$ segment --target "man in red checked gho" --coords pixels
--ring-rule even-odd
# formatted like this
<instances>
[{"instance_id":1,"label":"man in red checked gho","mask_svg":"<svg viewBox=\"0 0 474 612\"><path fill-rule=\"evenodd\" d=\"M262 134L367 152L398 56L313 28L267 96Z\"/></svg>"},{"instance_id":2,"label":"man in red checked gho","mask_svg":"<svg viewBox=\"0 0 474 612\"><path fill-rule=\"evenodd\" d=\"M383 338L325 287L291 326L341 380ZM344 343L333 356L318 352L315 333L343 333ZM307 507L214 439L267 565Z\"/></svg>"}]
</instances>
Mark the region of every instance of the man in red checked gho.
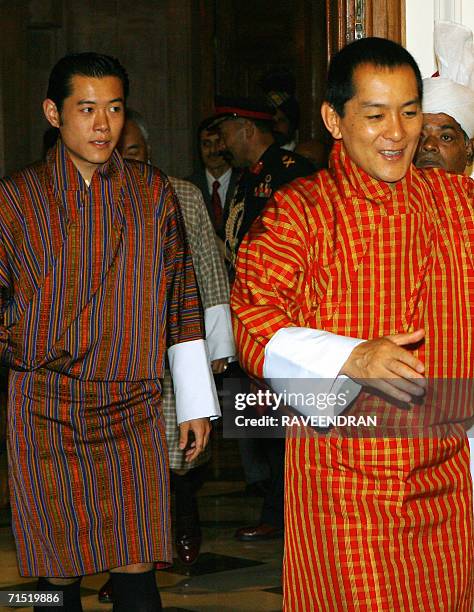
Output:
<instances>
[{"instance_id":1,"label":"man in red checked gho","mask_svg":"<svg viewBox=\"0 0 474 612\"><path fill-rule=\"evenodd\" d=\"M397 43L370 37L348 45L331 60L322 117L335 141L328 170L296 181L276 193L240 245L232 301L237 345L242 362L252 375L266 378L278 392L280 379L316 378L325 383L329 392L349 391L355 399L349 411L376 415L389 429L363 436L334 427L326 434L303 430L287 438L285 481L284 611L290 612L358 610L363 611L472 611L474 599L472 508L472 486L466 430L473 415L473 401L454 401L456 393L464 392L461 382L473 378L474 286L474 184L468 177L431 169L417 170L412 164L422 125L422 86L420 72L412 56ZM439 381L455 379L445 396L432 394Z\"/></svg>"}]
</instances>

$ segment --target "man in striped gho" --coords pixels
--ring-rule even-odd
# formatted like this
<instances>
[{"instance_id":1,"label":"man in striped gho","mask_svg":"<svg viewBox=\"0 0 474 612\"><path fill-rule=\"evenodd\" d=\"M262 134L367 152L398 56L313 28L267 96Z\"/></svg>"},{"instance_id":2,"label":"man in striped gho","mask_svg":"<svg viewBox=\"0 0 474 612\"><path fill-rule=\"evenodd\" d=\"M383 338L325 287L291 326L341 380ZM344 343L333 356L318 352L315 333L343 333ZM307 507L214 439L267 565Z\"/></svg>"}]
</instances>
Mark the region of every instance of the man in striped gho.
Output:
<instances>
[{"instance_id":1,"label":"man in striped gho","mask_svg":"<svg viewBox=\"0 0 474 612\"><path fill-rule=\"evenodd\" d=\"M115 149L123 124L129 78L116 59L91 52L64 57L52 70L43 110L50 124L59 130L59 139L43 161L0 181L0 279L3 321L0 330L0 350L3 361L10 367L8 440L13 525L21 576L39 576L38 591L63 591L65 611L81 611L80 577L110 569L114 588L114 612L155 612L162 609L154 571L155 564L165 566L172 561L169 507L169 468L161 401L161 381L167 351L176 391L182 448L193 461L206 445L210 431L209 418L220 414L205 344L201 306L180 210L167 178L154 167L126 163ZM187 447L188 433L193 432L195 440ZM40 607L41 612L57 608Z\"/></svg>"}]
</instances>

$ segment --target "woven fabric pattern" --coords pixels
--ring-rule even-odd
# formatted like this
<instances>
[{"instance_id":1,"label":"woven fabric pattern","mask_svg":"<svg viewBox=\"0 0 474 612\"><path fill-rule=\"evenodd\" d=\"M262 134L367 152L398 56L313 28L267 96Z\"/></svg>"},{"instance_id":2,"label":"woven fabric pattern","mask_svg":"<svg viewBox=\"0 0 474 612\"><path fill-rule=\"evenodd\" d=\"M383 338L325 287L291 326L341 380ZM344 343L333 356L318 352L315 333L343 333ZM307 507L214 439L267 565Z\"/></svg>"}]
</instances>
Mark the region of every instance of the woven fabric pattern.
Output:
<instances>
[{"instance_id":1,"label":"woven fabric pattern","mask_svg":"<svg viewBox=\"0 0 474 612\"><path fill-rule=\"evenodd\" d=\"M236 338L242 361L253 374L262 376L265 343L281 328L292 326L310 327L366 339L424 328L427 340L417 351L429 378L473 378L474 276L474 250L473 181L435 170L421 172L412 167L404 179L392 185L375 180L352 163L339 142L333 150L330 169L308 179L300 179L278 192L241 246L232 298ZM358 610L455 611L472 612L474 597L474 545L472 525L472 490L467 439L464 434L405 438L344 438L336 428L328 437L296 437L287 439L286 474L284 588L284 609L290 612ZM460 405L450 418L461 425L473 415L472 403Z\"/></svg>"}]
</instances>

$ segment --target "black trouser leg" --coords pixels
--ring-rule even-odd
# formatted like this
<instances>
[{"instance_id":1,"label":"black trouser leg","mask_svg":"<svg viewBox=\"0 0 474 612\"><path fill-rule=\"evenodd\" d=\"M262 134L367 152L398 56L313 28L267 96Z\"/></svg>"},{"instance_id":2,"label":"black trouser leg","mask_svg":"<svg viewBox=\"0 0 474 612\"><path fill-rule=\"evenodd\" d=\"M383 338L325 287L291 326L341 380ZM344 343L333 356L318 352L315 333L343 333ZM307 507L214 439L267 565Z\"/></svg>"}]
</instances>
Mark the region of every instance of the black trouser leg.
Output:
<instances>
[{"instance_id":1,"label":"black trouser leg","mask_svg":"<svg viewBox=\"0 0 474 612\"><path fill-rule=\"evenodd\" d=\"M285 439L261 439L262 447L267 457L270 468L270 486L264 497L261 516L261 523L266 523L278 528L283 528L284 524L284 472L285 450Z\"/></svg>"},{"instance_id":2,"label":"black trouser leg","mask_svg":"<svg viewBox=\"0 0 474 612\"><path fill-rule=\"evenodd\" d=\"M185 531L200 532L199 521L199 512L197 498L197 493L203 483L206 467L205 465L190 470L181 476L172 470L171 475L175 493L176 523L176 531L179 532Z\"/></svg>"},{"instance_id":3,"label":"black trouser leg","mask_svg":"<svg viewBox=\"0 0 474 612\"><path fill-rule=\"evenodd\" d=\"M58 610L62 610L64 612L82 612L82 608L80 596L80 591L81 577L73 583L66 585L56 585L51 583L47 578L42 577L38 579L37 590L45 592L59 591L63 593L63 607L49 606L33 607L34 612L58 612Z\"/></svg>"},{"instance_id":4,"label":"black trouser leg","mask_svg":"<svg viewBox=\"0 0 474 612\"><path fill-rule=\"evenodd\" d=\"M155 577L155 571L151 570L147 572L137 573L111 572L111 576L114 601L113 612L162 612L162 606L161 600Z\"/></svg>"}]
</instances>

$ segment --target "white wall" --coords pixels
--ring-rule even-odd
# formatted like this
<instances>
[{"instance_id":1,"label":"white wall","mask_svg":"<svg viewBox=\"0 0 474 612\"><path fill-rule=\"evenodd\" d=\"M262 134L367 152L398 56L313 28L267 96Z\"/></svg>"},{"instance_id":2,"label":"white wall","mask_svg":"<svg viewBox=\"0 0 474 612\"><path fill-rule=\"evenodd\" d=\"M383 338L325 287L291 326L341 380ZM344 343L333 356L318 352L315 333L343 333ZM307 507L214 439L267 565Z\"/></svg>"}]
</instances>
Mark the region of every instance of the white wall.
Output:
<instances>
[{"instance_id":1,"label":"white wall","mask_svg":"<svg viewBox=\"0 0 474 612\"><path fill-rule=\"evenodd\" d=\"M474 0L405 0L406 4L406 47L412 53L419 64L423 77L430 76L436 69L433 51L433 26L434 20L450 20L470 27L474 32Z\"/></svg>"}]
</instances>

